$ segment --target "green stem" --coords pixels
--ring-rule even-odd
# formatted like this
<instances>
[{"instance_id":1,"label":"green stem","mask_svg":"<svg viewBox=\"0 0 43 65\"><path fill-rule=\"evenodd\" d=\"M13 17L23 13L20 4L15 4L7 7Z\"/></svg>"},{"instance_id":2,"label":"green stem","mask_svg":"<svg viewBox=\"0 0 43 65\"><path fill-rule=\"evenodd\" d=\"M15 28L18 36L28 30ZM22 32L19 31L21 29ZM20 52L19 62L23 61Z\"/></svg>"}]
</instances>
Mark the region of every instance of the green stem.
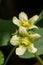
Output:
<instances>
[{"instance_id":1,"label":"green stem","mask_svg":"<svg viewBox=\"0 0 43 65\"><path fill-rule=\"evenodd\" d=\"M39 57L40 56L35 53L34 56L35 54L35 56L42 65L43 65L43 60Z\"/></svg>"},{"instance_id":2,"label":"green stem","mask_svg":"<svg viewBox=\"0 0 43 65\"><path fill-rule=\"evenodd\" d=\"M15 49L15 47L14 47L9 54L6 60L5 61L4 65L6 65L8 61L13 53Z\"/></svg>"}]
</instances>

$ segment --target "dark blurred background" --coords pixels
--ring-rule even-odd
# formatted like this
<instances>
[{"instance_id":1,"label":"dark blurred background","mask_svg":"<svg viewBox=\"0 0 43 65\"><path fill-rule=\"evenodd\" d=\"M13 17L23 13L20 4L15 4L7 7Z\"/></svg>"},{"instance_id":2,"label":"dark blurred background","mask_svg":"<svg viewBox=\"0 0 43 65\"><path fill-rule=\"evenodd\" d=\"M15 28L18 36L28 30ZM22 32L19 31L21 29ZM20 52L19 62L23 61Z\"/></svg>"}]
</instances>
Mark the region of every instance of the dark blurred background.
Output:
<instances>
[{"instance_id":1,"label":"dark blurred background","mask_svg":"<svg viewBox=\"0 0 43 65\"><path fill-rule=\"evenodd\" d=\"M13 16L17 16L18 18L18 14L22 11L26 12L29 18L30 17L34 15L37 14L39 15L43 8L43 1L39 0L39 3L38 0L0 0L0 18L5 19L12 19ZM29 59L22 59L15 55L15 52L14 52L7 64L8 65L32 65L36 62L37 62L36 58L35 58L31 59L33 58ZM3 51L5 58L6 60L6 58L10 52L13 47L11 46L5 46L7 47L2 47L1 50Z\"/></svg>"},{"instance_id":2,"label":"dark blurred background","mask_svg":"<svg viewBox=\"0 0 43 65\"><path fill-rule=\"evenodd\" d=\"M14 15L17 16L18 16L18 14L22 11L26 12L30 18L32 16L35 14L39 14L42 10L43 6L43 1L41 0L37 1L39 0L0 0L0 18L9 19L10 18L11 19Z\"/></svg>"}]
</instances>

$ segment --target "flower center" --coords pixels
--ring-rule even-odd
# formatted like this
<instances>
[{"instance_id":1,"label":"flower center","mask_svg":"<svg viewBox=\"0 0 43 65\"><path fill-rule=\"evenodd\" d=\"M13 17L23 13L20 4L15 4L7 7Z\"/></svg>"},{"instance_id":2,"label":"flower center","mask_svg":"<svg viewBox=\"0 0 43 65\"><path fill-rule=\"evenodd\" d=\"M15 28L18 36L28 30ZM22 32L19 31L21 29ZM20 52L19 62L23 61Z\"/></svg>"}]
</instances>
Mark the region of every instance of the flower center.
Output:
<instances>
[{"instance_id":1,"label":"flower center","mask_svg":"<svg viewBox=\"0 0 43 65\"><path fill-rule=\"evenodd\" d=\"M22 26L27 27L31 26L30 25L27 21L23 21L22 24Z\"/></svg>"},{"instance_id":2,"label":"flower center","mask_svg":"<svg viewBox=\"0 0 43 65\"><path fill-rule=\"evenodd\" d=\"M24 37L26 38L22 38L22 44L25 44L26 46L31 44L31 42L27 39L29 38Z\"/></svg>"}]
</instances>

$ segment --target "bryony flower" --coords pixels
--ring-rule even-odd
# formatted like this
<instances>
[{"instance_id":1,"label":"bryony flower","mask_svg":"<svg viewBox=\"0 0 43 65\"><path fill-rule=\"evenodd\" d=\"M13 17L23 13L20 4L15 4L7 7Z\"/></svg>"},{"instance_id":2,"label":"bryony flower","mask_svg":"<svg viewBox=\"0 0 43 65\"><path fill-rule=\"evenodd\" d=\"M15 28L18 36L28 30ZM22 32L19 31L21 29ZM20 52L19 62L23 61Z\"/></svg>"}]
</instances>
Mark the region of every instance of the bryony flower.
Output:
<instances>
[{"instance_id":1,"label":"bryony flower","mask_svg":"<svg viewBox=\"0 0 43 65\"><path fill-rule=\"evenodd\" d=\"M40 16L36 15L29 19L28 18L27 14L23 12L22 11L19 15L19 20L18 18L14 16L13 19L13 23L20 27L21 27L21 26L26 28L27 29L28 29L38 28L35 24L37 20L39 17Z\"/></svg>"},{"instance_id":2,"label":"bryony flower","mask_svg":"<svg viewBox=\"0 0 43 65\"><path fill-rule=\"evenodd\" d=\"M17 46L16 50L16 54L19 55L23 55L26 51L27 50L32 53L36 53L37 52L37 48L35 48L33 43L38 40L41 36L39 34L35 33L31 30L29 30L35 28L38 29L38 28L35 24L37 20L39 17L38 15L33 16L33 17L28 20L28 17L26 13L22 12L19 14L19 19L17 19L14 15L13 19L13 23L17 25L19 28L17 31L12 37L10 41L10 42L13 46ZM23 36L22 37L22 35L23 35Z\"/></svg>"},{"instance_id":3,"label":"bryony flower","mask_svg":"<svg viewBox=\"0 0 43 65\"><path fill-rule=\"evenodd\" d=\"M10 43L14 46L18 46L16 49L16 55L23 55L26 51L27 50L32 53L35 53L37 50L37 48L35 48L33 43L32 43L28 37L20 37L16 35L12 36L12 37L10 41Z\"/></svg>"}]
</instances>

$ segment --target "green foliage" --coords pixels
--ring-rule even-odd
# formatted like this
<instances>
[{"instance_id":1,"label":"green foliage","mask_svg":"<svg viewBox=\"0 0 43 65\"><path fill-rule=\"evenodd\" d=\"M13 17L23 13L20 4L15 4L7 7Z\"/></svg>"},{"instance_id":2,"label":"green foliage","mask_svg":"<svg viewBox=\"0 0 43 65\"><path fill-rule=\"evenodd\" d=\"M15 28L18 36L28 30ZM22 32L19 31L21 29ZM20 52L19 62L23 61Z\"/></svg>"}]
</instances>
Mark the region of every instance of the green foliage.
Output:
<instances>
[{"instance_id":1,"label":"green foliage","mask_svg":"<svg viewBox=\"0 0 43 65\"><path fill-rule=\"evenodd\" d=\"M0 46L5 46L9 44L10 36L11 36L14 31L15 33L16 25L15 27L11 20L4 20L0 19Z\"/></svg>"},{"instance_id":2,"label":"green foliage","mask_svg":"<svg viewBox=\"0 0 43 65\"><path fill-rule=\"evenodd\" d=\"M4 56L2 52L0 50L0 65L2 65L4 62Z\"/></svg>"},{"instance_id":3,"label":"green foliage","mask_svg":"<svg viewBox=\"0 0 43 65\"><path fill-rule=\"evenodd\" d=\"M39 16L39 20L38 18L36 25L40 27L43 27L43 9Z\"/></svg>"}]
</instances>

